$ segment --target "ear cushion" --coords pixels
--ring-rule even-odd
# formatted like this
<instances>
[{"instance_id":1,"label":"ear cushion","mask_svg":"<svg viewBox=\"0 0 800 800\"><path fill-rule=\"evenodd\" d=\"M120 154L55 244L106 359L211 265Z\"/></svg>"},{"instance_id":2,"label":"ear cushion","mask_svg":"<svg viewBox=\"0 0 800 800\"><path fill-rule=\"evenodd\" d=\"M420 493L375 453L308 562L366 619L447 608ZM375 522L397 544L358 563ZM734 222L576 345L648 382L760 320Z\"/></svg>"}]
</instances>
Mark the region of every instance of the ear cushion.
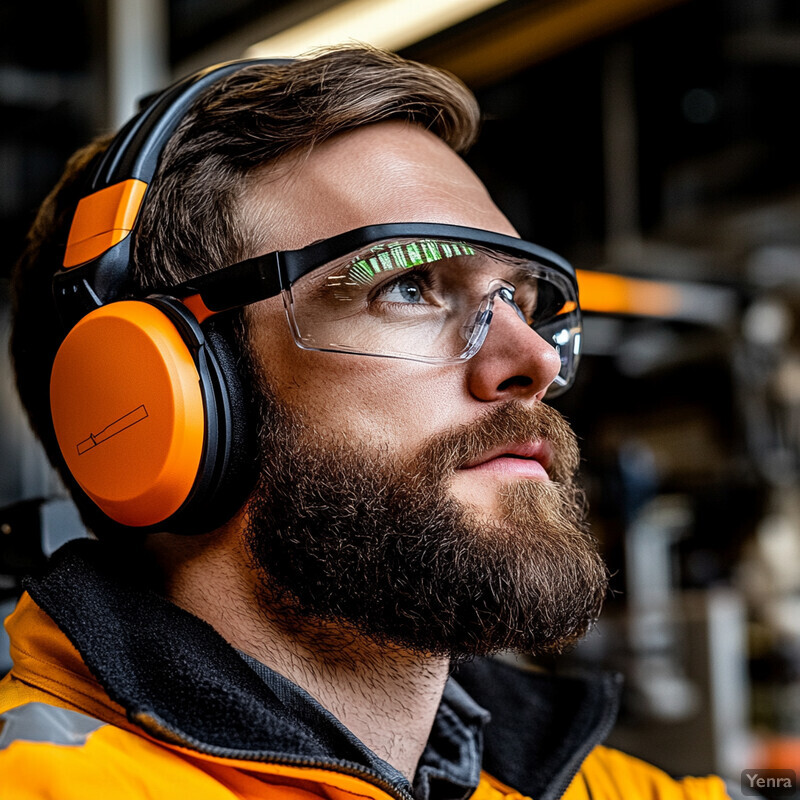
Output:
<instances>
[{"instance_id":1,"label":"ear cushion","mask_svg":"<svg viewBox=\"0 0 800 800\"><path fill-rule=\"evenodd\" d=\"M180 527L179 532L194 533L213 529L230 519L241 506L254 486L257 474L257 452L256 429L249 386L244 373L232 326L227 319L212 318L203 325L203 330L209 369L213 374L218 417L218 453L209 485L203 496L194 501L191 513Z\"/></svg>"}]
</instances>

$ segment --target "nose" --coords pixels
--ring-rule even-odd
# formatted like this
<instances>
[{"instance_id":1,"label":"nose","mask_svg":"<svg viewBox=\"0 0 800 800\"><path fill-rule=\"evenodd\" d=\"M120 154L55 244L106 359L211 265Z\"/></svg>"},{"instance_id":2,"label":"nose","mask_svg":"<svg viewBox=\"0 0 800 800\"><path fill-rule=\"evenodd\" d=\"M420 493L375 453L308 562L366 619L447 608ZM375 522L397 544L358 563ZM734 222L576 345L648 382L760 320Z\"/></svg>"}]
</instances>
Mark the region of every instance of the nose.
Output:
<instances>
[{"instance_id":1,"label":"nose","mask_svg":"<svg viewBox=\"0 0 800 800\"><path fill-rule=\"evenodd\" d=\"M467 378L470 394L477 399L485 402L498 401L541 399L562 368L557 351L534 331L520 317L514 307L498 297L494 303L492 319L484 342L479 352L467 362Z\"/></svg>"}]
</instances>

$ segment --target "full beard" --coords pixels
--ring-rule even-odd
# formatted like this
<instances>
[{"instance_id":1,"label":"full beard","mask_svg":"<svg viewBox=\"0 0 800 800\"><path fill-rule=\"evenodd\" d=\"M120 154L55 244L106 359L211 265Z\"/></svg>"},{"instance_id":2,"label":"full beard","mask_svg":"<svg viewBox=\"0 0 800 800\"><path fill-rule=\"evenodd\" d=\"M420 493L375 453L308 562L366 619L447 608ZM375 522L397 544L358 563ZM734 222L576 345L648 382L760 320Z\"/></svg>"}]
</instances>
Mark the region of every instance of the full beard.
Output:
<instances>
[{"instance_id":1,"label":"full beard","mask_svg":"<svg viewBox=\"0 0 800 800\"><path fill-rule=\"evenodd\" d=\"M260 580L262 611L291 631L348 629L375 643L456 660L507 651L537 655L560 652L579 640L598 616L606 590L608 573L586 528L584 499L574 479L579 459L574 434L558 412L540 403L533 408L514 402L496 408L476 422L429 440L411 461L404 463L390 452L354 447L343 439L312 432L298 415L264 390L260 437L261 476L247 508L247 545ZM490 515L455 499L447 486L458 468L496 445L535 439L548 439L554 452L549 481L512 480L499 494L501 514Z\"/></svg>"}]
</instances>

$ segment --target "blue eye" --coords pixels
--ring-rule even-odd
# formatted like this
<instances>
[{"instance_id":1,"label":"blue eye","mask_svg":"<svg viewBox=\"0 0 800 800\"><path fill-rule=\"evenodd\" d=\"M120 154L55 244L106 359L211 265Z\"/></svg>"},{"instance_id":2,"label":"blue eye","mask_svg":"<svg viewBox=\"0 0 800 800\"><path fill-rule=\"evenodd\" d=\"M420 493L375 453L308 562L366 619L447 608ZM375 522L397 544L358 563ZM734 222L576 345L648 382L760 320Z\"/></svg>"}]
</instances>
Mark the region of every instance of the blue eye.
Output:
<instances>
[{"instance_id":1,"label":"blue eye","mask_svg":"<svg viewBox=\"0 0 800 800\"><path fill-rule=\"evenodd\" d=\"M382 289L377 298L386 302L391 302L413 304L421 304L426 302L423 296L424 292L421 279L408 275L393 281Z\"/></svg>"}]
</instances>

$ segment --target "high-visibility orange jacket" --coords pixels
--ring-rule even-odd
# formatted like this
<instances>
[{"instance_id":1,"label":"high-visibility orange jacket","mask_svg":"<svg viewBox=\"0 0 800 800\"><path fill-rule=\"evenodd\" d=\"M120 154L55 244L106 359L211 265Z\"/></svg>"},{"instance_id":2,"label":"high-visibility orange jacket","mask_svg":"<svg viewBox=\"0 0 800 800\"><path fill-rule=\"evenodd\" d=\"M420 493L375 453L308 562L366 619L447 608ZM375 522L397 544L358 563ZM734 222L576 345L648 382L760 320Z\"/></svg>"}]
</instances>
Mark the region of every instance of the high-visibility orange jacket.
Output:
<instances>
[{"instance_id":1,"label":"high-visibility orange jacket","mask_svg":"<svg viewBox=\"0 0 800 800\"><path fill-rule=\"evenodd\" d=\"M111 563L97 542L72 543L57 553L49 575L33 581L5 625L11 638L13 669L0 683L0 800L133 800L222 800L268 798L272 800L411 800L411 795L386 781L379 773L349 759L322 753L313 729L291 715L228 644L210 626L125 579L125 566ZM653 766L598 744L613 723L616 680L604 676L593 681L557 679L482 660L457 676L470 692L483 685L490 691L479 699L494 715L485 733L485 768L472 800L559 800L712 800L728 797L719 777L673 779Z\"/></svg>"}]
</instances>

